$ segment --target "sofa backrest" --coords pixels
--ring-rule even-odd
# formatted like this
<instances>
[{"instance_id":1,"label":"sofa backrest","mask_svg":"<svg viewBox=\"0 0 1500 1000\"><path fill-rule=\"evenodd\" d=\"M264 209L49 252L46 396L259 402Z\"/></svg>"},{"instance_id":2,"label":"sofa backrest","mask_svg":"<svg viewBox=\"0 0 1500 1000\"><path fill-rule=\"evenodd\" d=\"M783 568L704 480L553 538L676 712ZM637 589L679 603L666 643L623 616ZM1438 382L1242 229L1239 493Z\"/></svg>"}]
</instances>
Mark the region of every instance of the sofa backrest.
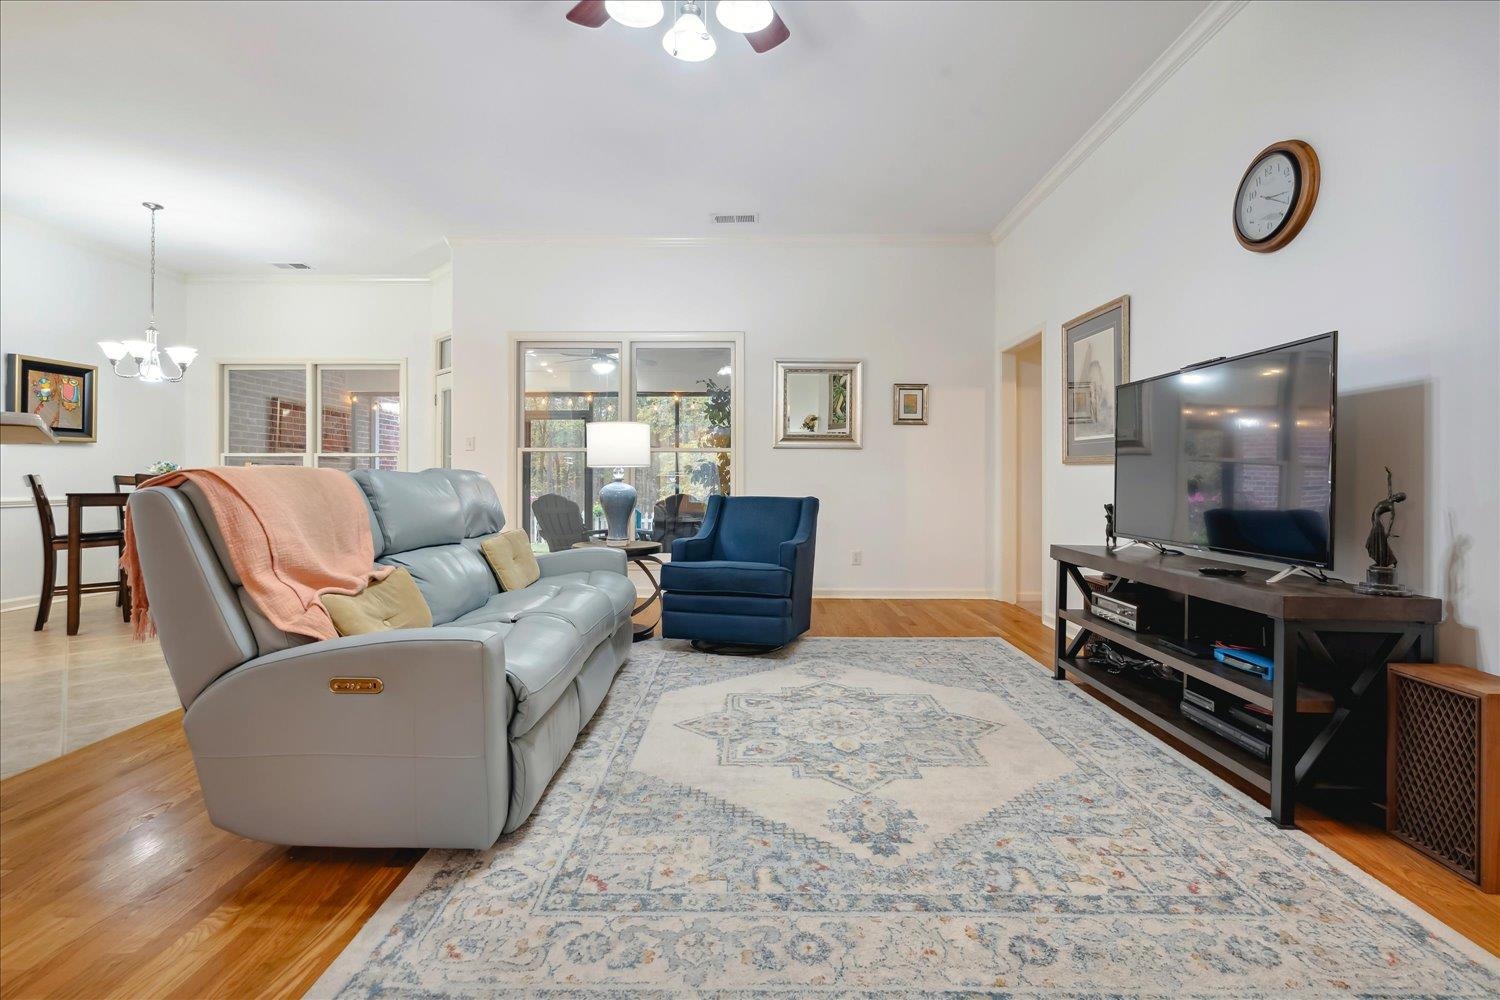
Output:
<instances>
[{"instance_id":1,"label":"sofa backrest","mask_svg":"<svg viewBox=\"0 0 1500 1000\"><path fill-rule=\"evenodd\" d=\"M434 624L444 624L481 606L498 592L498 583L478 548L482 539L503 529L505 522L499 499L489 481L479 473L465 470L430 469L415 473L362 469L351 474L369 504L378 563L406 568L412 575L432 611Z\"/></svg>"},{"instance_id":2,"label":"sofa backrest","mask_svg":"<svg viewBox=\"0 0 1500 1000\"><path fill-rule=\"evenodd\" d=\"M712 496L706 518L710 523L716 518L714 559L777 564L780 543L794 537L801 521L804 501L800 498L770 497L734 497Z\"/></svg>"}]
</instances>

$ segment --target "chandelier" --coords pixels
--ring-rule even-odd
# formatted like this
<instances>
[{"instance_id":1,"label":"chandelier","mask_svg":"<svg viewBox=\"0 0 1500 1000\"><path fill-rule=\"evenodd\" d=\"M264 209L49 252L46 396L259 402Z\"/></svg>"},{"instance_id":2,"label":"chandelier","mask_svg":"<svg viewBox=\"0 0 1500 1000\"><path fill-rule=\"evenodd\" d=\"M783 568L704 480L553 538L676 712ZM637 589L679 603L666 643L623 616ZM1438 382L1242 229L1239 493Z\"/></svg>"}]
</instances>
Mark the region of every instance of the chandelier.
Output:
<instances>
[{"instance_id":1,"label":"chandelier","mask_svg":"<svg viewBox=\"0 0 1500 1000\"><path fill-rule=\"evenodd\" d=\"M713 5L715 18L722 27L734 33L743 34L756 53L766 52L785 41L791 34L768 0L717 0ZM713 56L718 48L706 22L709 0L674 0L672 22L662 39L663 48L673 57L686 62L701 62ZM660 23L667 13L664 0L581 0L565 15L569 21L588 27L597 28L612 20L628 28L651 28Z\"/></svg>"},{"instance_id":2,"label":"chandelier","mask_svg":"<svg viewBox=\"0 0 1500 1000\"><path fill-rule=\"evenodd\" d=\"M101 341L98 345L110 363L113 371L118 376L153 383L181 381L198 353L196 349L188 346L176 346L165 348L166 361L170 367L164 366L155 323L156 231L156 213L164 207L151 202L142 202L151 214L150 261L150 320L142 338L123 341Z\"/></svg>"}]
</instances>

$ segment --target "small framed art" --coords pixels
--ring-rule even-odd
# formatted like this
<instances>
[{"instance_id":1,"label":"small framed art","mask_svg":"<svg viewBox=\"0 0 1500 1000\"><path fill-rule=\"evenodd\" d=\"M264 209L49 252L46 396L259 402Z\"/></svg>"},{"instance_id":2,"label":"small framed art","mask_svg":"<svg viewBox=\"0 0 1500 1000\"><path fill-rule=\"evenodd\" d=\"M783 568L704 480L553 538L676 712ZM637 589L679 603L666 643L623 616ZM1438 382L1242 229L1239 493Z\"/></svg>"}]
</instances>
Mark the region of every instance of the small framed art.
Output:
<instances>
[{"instance_id":1,"label":"small framed art","mask_svg":"<svg viewBox=\"0 0 1500 1000\"><path fill-rule=\"evenodd\" d=\"M896 383L893 387L893 425L926 425L928 421L928 383Z\"/></svg>"}]
</instances>

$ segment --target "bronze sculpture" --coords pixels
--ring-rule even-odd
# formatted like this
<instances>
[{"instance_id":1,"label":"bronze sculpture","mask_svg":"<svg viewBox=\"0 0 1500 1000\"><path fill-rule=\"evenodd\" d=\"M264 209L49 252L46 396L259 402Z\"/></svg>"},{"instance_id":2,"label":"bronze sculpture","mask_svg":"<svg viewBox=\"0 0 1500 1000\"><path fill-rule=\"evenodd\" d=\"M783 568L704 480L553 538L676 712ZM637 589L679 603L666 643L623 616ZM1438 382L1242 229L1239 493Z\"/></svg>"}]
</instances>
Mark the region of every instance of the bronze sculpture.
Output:
<instances>
[{"instance_id":1,"label":"bronze sculpture","mask_svg":"<svg viewBox=\"0 0 1500 1000\"><path fill-rule=\"evenodd\" d=\"M1387 494L1375 504L1371 514L1371 527L1364 546L1373 563L1367 570L1365 580L1354 587L1361 593L1391 595L1407 595L1411 590L1395 582L1396 558L1389 541L1396 536L1393 530L1396 516L1396 505L1407 500L1407 493L1394 491L1391 470L1386 466Z\"/></svg>"}]
</instances>

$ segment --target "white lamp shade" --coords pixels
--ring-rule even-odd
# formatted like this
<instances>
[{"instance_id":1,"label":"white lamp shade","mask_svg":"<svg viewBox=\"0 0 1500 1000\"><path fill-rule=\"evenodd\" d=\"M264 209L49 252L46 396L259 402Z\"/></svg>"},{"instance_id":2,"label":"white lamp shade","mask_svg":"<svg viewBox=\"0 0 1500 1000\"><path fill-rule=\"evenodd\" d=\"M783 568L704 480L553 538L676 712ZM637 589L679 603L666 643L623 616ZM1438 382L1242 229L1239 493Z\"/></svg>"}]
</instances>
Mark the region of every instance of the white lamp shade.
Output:
<instances>
[{"instance_id":1,"label":"white lamp shade","mask_svg":"<svg viewBox=\"0 0 1500 1000\"><path fill-rule=\"evenodd\" d=\"M195 348L188 346L174 346L166 348L166 353L173 363L181 368L185 368L193 362L198 353Z\"/></svg>"},{"instance_id":2,"label":"white lamp shade","mask_svg":"<svg viewBox=\"0 0 1500 1000\"><path fill-rule=\"evenodd\" d=\"M152 349L152 345L149 341L141 339L133 339L124 341L124 346L130 355L140 362L144 363L150 355Z\"/></svg>"},{"instance_id":3,"label":"white lamp shade","mask_svg":"<svg viewBox=\"0 0 1500 1000\"><path fill-rule=\"evenodd\" d=\"M125 344L120 342L110 341L106 341L97 343L108 360L113 363L122 360L129 352Z\"/></svg>"},{"instance_id":4,"label":"white lamp shade","mask_svg":"<svg viewBox=\"0 0 1500 1000\"><path fill-rule=\"evenodd\" d=\"M760 31L770 24L774 16L774 10L769 0L721 0L715 6L716 18L726 28L735 32L747 34Z\"/></svg>"},{"instance_id":5,"label":"white lamp shade","mask_svg":"<svg viewBox=\"0 0 1500 1000\"><path fill-rule=\"evenodd\" d=\"M650 465L650 424L638 422L591 422L586 425L586 463L588 467L644 467Z\"/></svg>"},{"instance_id":6,"label":"white lamp shade","mask_svg":"<svg viewBox=\"0 0 1500 1000\"><path fill-rule=\"evenodd\" d=\"M606 0L605 8L610 18L627 27L636 28L646 28L654 26L661 21L664 15L664 6L661 0Z\"/></svg>"},{"instance_id":7,"label":"white lamp shade","mask_svg":"<svg viewBox=\"0 0 1500 1000\"><path fill-rule=\"evenodd\" d=\"M666 33L663 38L664 49L671 55L682 61L695 62L703 61L711 57L716 51L716 44L703 21L696 14L684 13Z\"/></svg>"}]
</instances>

